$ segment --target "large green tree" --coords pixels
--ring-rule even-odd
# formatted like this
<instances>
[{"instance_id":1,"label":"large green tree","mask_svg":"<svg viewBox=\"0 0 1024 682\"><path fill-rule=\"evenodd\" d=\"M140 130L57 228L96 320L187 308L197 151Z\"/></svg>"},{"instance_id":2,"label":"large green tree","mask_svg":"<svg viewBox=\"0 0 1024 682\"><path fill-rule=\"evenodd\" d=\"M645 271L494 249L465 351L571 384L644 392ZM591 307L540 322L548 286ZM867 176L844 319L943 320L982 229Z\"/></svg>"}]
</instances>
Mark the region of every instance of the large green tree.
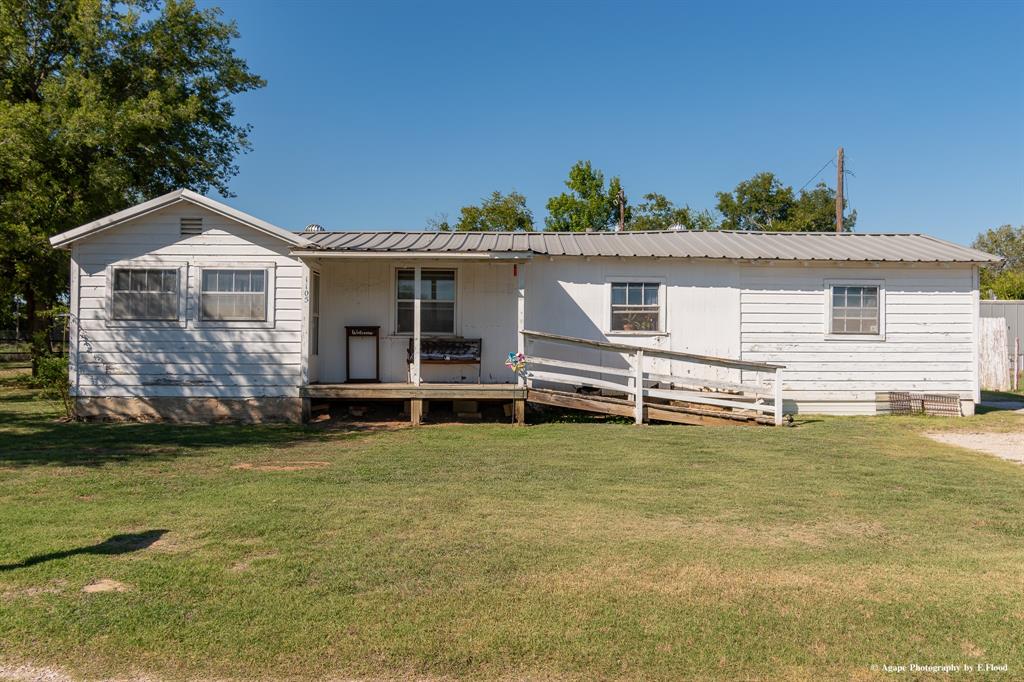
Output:
<instances>
[{"instance_id":1,"label":"large green tree","mask_svg":"<svg viewBox=\"0 0 1024 682\"><path fill-rule=\"evenodd\" d=\"M794 192L793 187L784 185L773 173L763 172L739 183L733 191L717 193L718 202L717 207L723 217L721 229L756 231L789 231L830 232L835 230L835 191L822 182L809 191ZM856 220L856 210L844 215L844 231L852 231Z\"/></svg>"},{"instance_id":2,"label":"large green tree","mask_svg":"<svg viewBox=\"0 0 1024 682\"><path fill-rule=\"evenodd\" d=\"M563 231L611 230L618 223L620 212L620 201L628 223L630 216L630 209L618 177L612 177L606 187L604 175L601 171L593 167L590 161L578 161L570 170L565 184L569 191L550 198L546 204L549 214L544 221L548 230Z\"/></svg>"},{"instance_id":3,"label":"large green tree","mask_svg":"<svg viewBox=\"0 0 1024 682\"><path fill-rule=\"evenodd\" d=\"M1024 225L1016 227L1007 224L996 228L990 229L980 234L972 243L972 247L1003 257L1002 263L984 267L981 271L981 283L982 295L986 297L993 295L1000 299L1024 300Z\"/></svg>"},{"instance_id":4,"label":"large green tree","mask_svg":"<svg viewBox=\"0 0 1024 682\"><path fill-rule=\"evenodd\" d=\"M526 204L525 196L515 191L505 194L495 190L490 196L483 199L479 205L469 205L461 208L458 221L453 227L444 218L431 221L432 226L443 231L451 230L462 231L532 231L534 227L533 214Z\"/></svg>"},{"instance_id":5,"label":"large green tree","mask_svg":"<svg viewBox=\"0 0 1024 682\"><path fill-rule=\"evenodd\" d=\"M55 303L67 286L66 256L49 248L49 236L179 187L229 194L228 181L237 171L234 158L249 147L248 126L235 124L232 96L265 85L235 53L231 43L239 35L233 22L222 21L219 9L198 10L193 0L0 0L0 290L16 290L25 300L28 329L40 330L40 311Z\"/></svg>"},{"instance_id":6,"label":"large green tree","mask_svg":"<svg viewBox=\"0 0 1024 682\"><path fill-rule=\"evenodd\" d=\"M634 206L631 213L631 219L627 226L628 230L666 230L676 228L680 228L688 230L712 230L717 228L717 224L713 215L708 211L696 211L687 206L677 206L665 196L657 193L648 193L643 196L643 200Z\"/></svg>"}]
</instances>

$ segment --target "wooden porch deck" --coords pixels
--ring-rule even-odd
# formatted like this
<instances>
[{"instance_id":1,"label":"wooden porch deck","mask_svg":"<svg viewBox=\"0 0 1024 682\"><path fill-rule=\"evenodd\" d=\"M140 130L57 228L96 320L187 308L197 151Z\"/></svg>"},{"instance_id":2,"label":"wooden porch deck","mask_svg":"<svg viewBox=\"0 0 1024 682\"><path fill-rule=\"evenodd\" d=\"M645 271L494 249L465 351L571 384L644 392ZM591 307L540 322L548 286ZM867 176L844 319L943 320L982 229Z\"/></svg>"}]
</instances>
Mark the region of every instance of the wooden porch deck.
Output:
<instances>
[{"instance_id":1,"label":"wooden porch deck","mask_svg":"<svg viewBox=\"0 0 1024 682\"><path fill-rule=\"evenodd\" d=\"M302 387L301 394L303 398L326 400L332 399L361 400L408 400L411 424L416 425L421 423L424 412L424 400L494 400L511 401L513 405L513 422L520 425L525 423L525 410L526 388L515 384L422 383L418 385L411 383L345 383L337 384L313 383Z\"/></svg>"},{"instance_id":2,"label":"wooden porch deck","mask_svg":"<svg viewBox=\"0 0 1024 682\"><path fill-rule=\"evenodd\" d=\"M313 383L302 387L302 397L322 399L387 400L433 399L438 400L521 400L526 398L526 388L513 384L424 383L417 385L409 383Z\"/></svg>"}]
</instances>

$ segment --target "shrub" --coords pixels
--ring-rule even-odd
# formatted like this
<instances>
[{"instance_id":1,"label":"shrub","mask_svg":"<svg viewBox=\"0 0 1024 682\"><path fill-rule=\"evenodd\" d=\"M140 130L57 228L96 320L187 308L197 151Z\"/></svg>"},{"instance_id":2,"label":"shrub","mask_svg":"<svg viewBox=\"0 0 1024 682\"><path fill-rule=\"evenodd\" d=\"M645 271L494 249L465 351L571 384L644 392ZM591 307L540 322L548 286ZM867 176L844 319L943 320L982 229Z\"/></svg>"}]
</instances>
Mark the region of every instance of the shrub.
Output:
<instances>
[{"instance_id":1,"label":"shrub","mask_svg":"<svg viewBox=\"0 0 1024 682\"><path fill-rule=\"evenodd\" d=\"M53 400L60 399L63 405L66 416L70 417L72 413L72 402L70 397L68 375L68 362L66 356L46 355L37 359L37 372L32 383L41 390L39 395L44 398Z\"/></svg>"}]
</instances>

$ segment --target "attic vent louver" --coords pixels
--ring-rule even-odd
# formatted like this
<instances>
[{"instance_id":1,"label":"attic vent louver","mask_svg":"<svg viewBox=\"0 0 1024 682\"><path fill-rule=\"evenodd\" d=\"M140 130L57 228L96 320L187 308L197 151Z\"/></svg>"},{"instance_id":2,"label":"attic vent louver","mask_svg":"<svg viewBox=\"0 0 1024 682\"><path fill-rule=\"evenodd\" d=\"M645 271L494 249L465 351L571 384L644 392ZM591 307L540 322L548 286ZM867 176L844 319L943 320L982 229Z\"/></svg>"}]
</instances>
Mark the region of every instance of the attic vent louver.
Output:
<instances>
[{"instance_id":1,"label":"attic vent louver","mask_svg":"<svg viewBox=\"0 0 1024 682\"><path fill-rule=\"evenodd\" d=\"M180 233L182 237L198 235L202 233L203 229L203 218L196 218L182 217L180 220Z\"/></svg>"},{"instance_id":2,"label":"attic vent louver","mask_svg":"<svg viewBox=\"0 0 1024 682\"><path fill-rule=\"evenodd\" d=\"M310 223L312 224L307 225L304 231L308 233L313 232L324 232L325 230L323 226L315 223Z\"/></svg>"}]
</instances>

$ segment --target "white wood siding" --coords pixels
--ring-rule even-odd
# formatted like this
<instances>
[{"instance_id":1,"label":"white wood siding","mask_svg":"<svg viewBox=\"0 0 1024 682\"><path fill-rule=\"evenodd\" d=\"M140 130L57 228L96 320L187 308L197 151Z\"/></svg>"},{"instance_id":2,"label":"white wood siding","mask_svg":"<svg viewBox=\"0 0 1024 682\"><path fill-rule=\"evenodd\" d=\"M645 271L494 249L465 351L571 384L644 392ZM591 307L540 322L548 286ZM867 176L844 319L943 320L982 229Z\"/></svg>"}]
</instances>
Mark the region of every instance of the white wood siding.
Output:
<instances>
[{"instance_id":1,"label":"white wood siding","mask_svg":"<svg viewBox=\"0 0 1024 682\"><path fill-rule=\"evenodd\" d=\"M380 326L380 379L385 382L407 382L407 351L410 334L395 334L396 295L395 290L396 268L420 265L425 269L456 269L456 335L482 339L481 379L485 383L513 383L516 377L504 365L506 354L516 350L516 280L511 262L494 262L434 260L416 262L384 259L350 260L324 260L316 266L321 272L321 303L319 381L326 383L343 382L348 378L345 363L345 326L372 325ZM423 365L424 381L477 381L477 365Z\"/></svg>"},{"instance_id":2,"label":"white wood siding","mask_svg":"<svg viewBox=\"0 0 1024 682\"><path fill-rule=\"evenodd\" d=\"M626 344L738 359L740 353L739 316L740 294L738 287L740 265L734 262L687 261L647 258L541 258L527 265L526 326L534 330ZM610 283L625 281L650 281L659 283L663 317L660 335L610 331ZM736 381L739 377L735 370L649 358L646 364L649 370L683 376ZM628 367L626 359L619 353L592 351L585 357L573 349L580 361L620 369ZM544 355L563 359L567 349L548 344L544 348Z\"/></svg>"},{"instance_id":3,"label":"white wood siding","mask_svg":"<svg viewBox=\"0 0 1024 682\"><path fill-rule=\"evenodd\" d=\"M976 365L975 338L976 294L971 266L904 265L869 267L747 265L741 270L741 326L743 359L786 364L784 387L787 400L795 400L800 412L874 413L875 392L904 390L959 394L962 399L973 400ZM827 280L883 280L885 308L884 340L827 339L827 311L826 284Z\"/></svg>"},{"instance_id":4,"label":"white wood siding","mask_svg":"<svg viewBox=\"0 0 1024 682\"><path fill-rule=\"evenodd\" d=\"M631 344L737 358L740 354L738 265L726 263L676 262L655 259L565 258L539 258L523 264L526 287L526 328L598 340L612 340ZM344 351L346 325L380 325L381 381L406 381L408 335L394 335L395 298L394 287L395 268L415 266L412 261L325 259L318 266L322 273L320 359L320 382L343 382L347 376ZM516 280L511 262L420 260L423 268L452 268L457 270L456 332L462 337L483 339L482 381L511 384L516 377L503 365L507 354L517 349ZM645 280L661 282L666 333L654 335L608 333L611 281ZM476 366L423 366L425 381L476 381ZM673 371L711 378L731 378L729 370L675 363ZM585 361L611 367L625 366L620 354L595 352ZM668 372L667 360L659 370Z\"/></svg>"},{"instance_id":5,"label":"white wood siding","mask_svg":"<svg viewBox=\"0 0 1024 682\"><path fill-rule=\"evenodd\" d=\"M297 397L302 380L306 266L289 256L287 243L190 204L178 204L90 237L73 246L72 272L77 274L77 293L71 296L77 320L71 375L74 390L78 396L201 397ZM155 267L181 265L186 269L187 295L184 322L176 326L137 322L129 324L109 322L109 272L111 266ZM275 286L268 289L268 324L205 326L198 323L196 273L199 267L243 266L249 262L255 267L272 266ZM204 229L201 235L181 237L180 217L203 217Z\"/></svg>"}]
</instances>

